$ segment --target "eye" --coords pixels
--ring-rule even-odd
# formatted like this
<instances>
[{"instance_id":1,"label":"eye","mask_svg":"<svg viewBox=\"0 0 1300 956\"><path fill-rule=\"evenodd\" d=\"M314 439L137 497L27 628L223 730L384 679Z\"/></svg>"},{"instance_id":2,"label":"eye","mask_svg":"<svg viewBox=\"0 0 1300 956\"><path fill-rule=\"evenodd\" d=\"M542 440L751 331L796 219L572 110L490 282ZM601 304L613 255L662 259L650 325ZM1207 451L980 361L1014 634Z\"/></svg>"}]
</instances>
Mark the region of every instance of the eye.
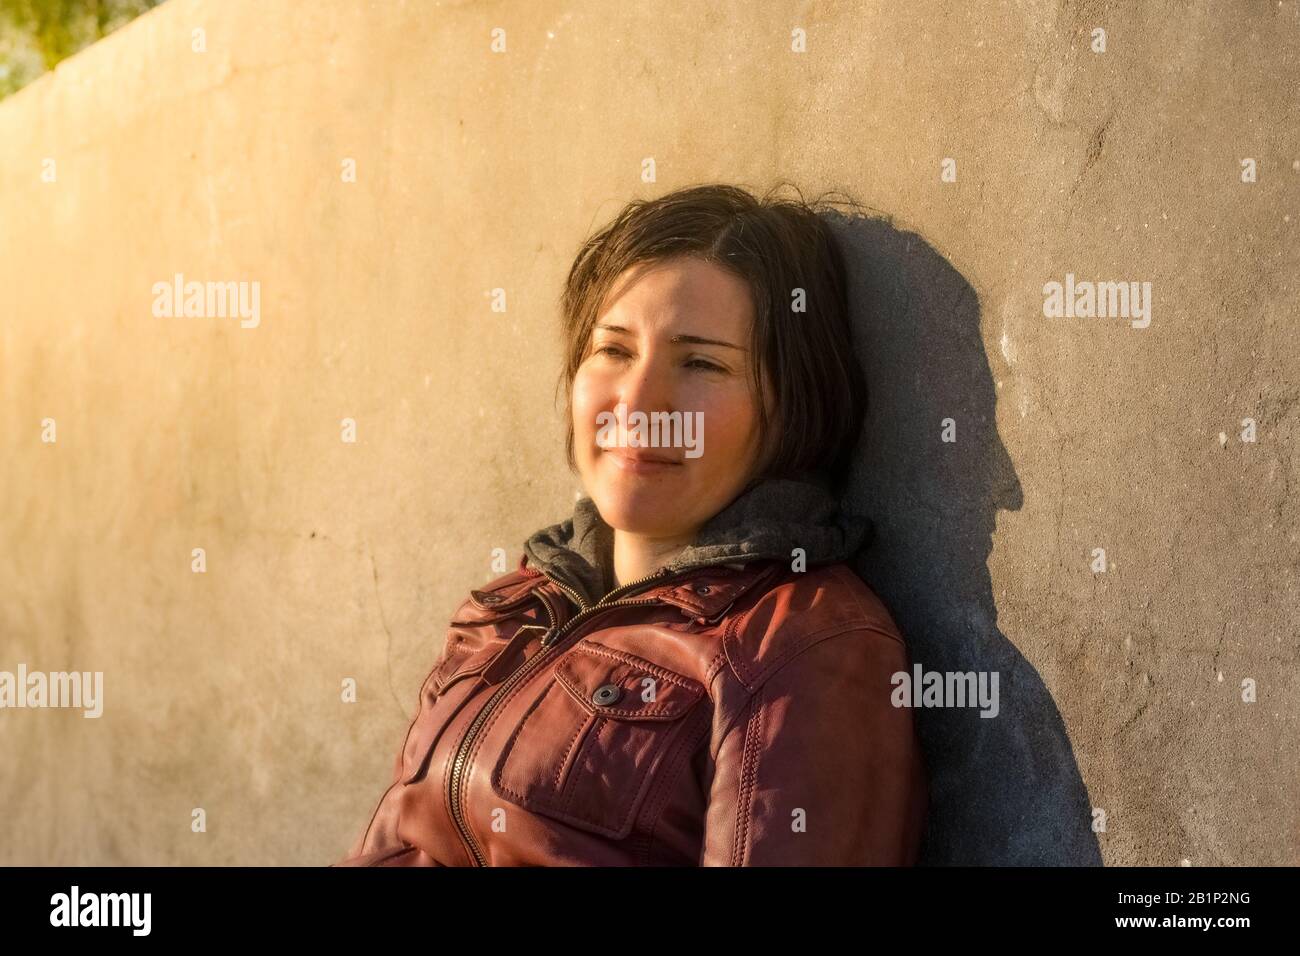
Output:
<instances>
[{"instance_id":1,"label":"eye","mask_svg":"<svg viewBox=\"0 0 1300 956\"><path fill-rule=\"evenodd\" d=\"M722 372L726 372L727 370L713 363L703 359L694 359L685 364L689 367L695 368L706 371Z\"/></svg>"},{"instance_id":2,"label":"eye","mask_svg":"<svg viewBox=\"0 0 1300 956\"><path fill-rule=\"evenodd\" d=\"M609 354L615 357L622 357L626 355L623 351L615 346L610 345L606 345L593 350L593 355Z\"/></svg>"}]
</instances>

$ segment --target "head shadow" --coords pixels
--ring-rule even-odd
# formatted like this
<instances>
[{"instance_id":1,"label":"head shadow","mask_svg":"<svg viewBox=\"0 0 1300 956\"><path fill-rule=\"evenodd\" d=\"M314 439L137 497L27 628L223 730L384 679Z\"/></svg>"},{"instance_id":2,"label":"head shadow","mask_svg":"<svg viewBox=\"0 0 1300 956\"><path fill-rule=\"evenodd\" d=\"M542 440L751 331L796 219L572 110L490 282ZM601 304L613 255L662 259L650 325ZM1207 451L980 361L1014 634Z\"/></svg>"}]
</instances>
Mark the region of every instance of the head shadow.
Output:
<instances>
[{"instance_id":1,"label":"head shadow","mask_svg":"<svg viewBox=\"0 0 1300 956\"><path fill-rule=\"evenodd\" d=\"M854 562L858 572L886 603L908 642L913 662L927 671L998 673L998 715L981 718L979 707L918 708L914 712L930 779L930 814L919 862L931 865L1101 865L1088 796L1061 715L1037 671L1001 632L987 565L997 510L1018 510L1023 502L1021 485L997 429L995 384L981 338L979 296L949 262L918 235L897 230L888 220L835 212L825 215L844 252L855 349L868 381L868 413L844 495L845 506L872 518L875 534ZM945 418L954 421L956 442L940 441Z\"/></svg>"}]
</instances>

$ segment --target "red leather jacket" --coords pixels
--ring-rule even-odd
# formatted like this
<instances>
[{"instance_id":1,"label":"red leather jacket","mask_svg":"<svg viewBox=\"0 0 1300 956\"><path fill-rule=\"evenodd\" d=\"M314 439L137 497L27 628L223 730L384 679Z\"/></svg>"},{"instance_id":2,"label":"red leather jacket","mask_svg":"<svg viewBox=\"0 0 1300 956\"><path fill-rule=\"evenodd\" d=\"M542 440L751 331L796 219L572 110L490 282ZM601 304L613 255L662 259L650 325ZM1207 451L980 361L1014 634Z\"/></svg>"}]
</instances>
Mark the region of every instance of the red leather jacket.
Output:
<instances>
[{"instance_id":1,"label":"red leather jacket","mask_svg":"<svg viewBox=\"0 0 1300 956\"><path fill-rule=\"evenodd\" d=\"M392 782L348 858L337 865L910 865L916 861L928 805L926 773L910 709L891 706L891 674L911 669L907 647L884 604L842 559L860 544L864 531L822 506L820 516L790 523L791 497L816 513L823 493L803 484L769 481L720 514L683 557L649 577L608 591L610 532L585 498L570 521L532 536L516 570L473 592L453 616L442 653L421 689L420 705L395 762ZM790 552L802 547L809 567L792 571Z\"/></svg>"}]
</instances>

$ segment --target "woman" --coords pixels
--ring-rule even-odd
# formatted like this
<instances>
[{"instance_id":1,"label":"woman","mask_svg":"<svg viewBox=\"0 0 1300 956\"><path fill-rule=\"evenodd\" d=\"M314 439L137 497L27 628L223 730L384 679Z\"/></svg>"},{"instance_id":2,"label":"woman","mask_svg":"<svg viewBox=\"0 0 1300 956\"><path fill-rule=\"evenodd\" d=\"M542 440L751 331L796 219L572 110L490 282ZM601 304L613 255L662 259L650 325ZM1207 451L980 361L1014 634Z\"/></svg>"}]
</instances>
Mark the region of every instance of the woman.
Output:
<instances>
[{"instance_id":1,"label":"woman","mask_svg":"<svg viewBox=\"0 0 1300 956\"><path fill-rule=\"evenodd\" d=\"M583 247L570 272L563 297L569 461L587 490L570 519L539 531L526 542L517 569L472 594L454 615L441 657L422 687L420 707L395 762L393 781L344 865L899 865L915 863L927 807L926 777L910 710L891 706L891 675L911 668L905 644L887 609L847 564L866 540L871 523L836 507L865 410L866 388L852 354L843 262L830 230L807 203L756 198L733 186L701 186L631 205Z\"/></svg>"}]
</instances>

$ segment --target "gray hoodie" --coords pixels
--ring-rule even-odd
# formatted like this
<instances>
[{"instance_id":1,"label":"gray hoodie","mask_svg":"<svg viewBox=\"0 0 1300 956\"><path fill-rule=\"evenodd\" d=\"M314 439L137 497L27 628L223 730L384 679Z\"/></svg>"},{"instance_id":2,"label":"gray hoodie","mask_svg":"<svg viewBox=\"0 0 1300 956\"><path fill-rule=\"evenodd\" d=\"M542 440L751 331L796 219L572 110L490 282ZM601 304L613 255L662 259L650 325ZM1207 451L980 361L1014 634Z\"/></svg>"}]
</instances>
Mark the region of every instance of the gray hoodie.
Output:
<instances>
[{"instance_id":1,"label":"gray hoodie","mask_svg":"<svg viewBox=\"0 0 1300 956\"><path fill-rule=\"evenodd\" d=\"M873 528L870 518L844 510L834 496L820 484L799 479L765 479L751 486L703 526L694 541L666 567L672 572L698 567L771 559L789 562L796 547L804 550L807 566L850 560L870 542ZM523 545L530 565L576 591L591 605L613 589L613 529L603 520L590 496L578 499L571 518L535 532Z\"/></svg>"}]
</instances>

